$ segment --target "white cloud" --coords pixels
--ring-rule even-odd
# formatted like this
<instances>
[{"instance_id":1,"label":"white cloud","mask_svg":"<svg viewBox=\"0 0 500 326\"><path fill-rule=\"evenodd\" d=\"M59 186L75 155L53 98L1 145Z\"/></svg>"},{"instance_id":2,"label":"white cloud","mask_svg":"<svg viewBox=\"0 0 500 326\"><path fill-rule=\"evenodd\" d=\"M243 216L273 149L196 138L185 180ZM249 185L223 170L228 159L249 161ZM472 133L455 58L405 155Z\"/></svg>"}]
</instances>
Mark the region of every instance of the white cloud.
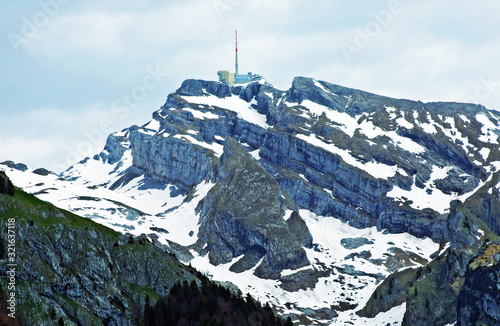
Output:
<instances>
[{"instance_id":1,"label":"white cloud","mask_svg":"<svg viewBox=\"0 0 500 326\"><path fill-rule=\"evenodd\" d=\"M13 158L35 165L44 165L67 160L65 148L86 141L82 130L92 130L108 115L110 104L142 83L146 67L159 65L170 74L132 110L126 119L114 119L116 130L146 121L154 110L163 104L169 92L176 90L185 78L216 79L216 70L234 68L234 28L239 30L240 66L242 71L251 71L262 75L279 88L287 89L296 75L308 76L334 83L394 97L430 101L442 100L478 102L500 110L500 68L497 64L500 42L498 13L500 9L499 1L487 0L478 3L462 0L429 1L400 1L401 9L384 23L377 20L377 15L389 8L389 0L366 3L320 0L313 2L302 0L189 0L181 2L162 2L150 0L68 2L16 53L5 37L0 57L4 64L0 84L0 121L7 127L0 131L2 146L0 157ZM9 4L9 9L15 16L0 22L0 29L6 36L11 32L21 33L25 17L29 21L40 8L39 4ZM381 27L349 62L339 46L343 43L354 44L356 33L374 27L378 21ZM102 149L102 141L95 151Z\"/></svg>"},{"instance_id":2,"label":"white cloud","mask_svg":"<svg viewBox=\"0 0 500 326\"><path fill-rule=\"evenodd\" d=\"M131 113L125 116L122 112L113 110L109 103L96 103L88 107L78 109L74 111L50 108L37 110L13 115L0 115L0 120L4 126L0 143L0 161L11 160L35 167L45 167L56 172L61 172L73 164L87 157L92 156L102 150L108 135L113 132L118 131L133 124L141 124L147 122L150 112L146 115L137 113L142 108L131 109Z\"/></svg>"}]
</instances>

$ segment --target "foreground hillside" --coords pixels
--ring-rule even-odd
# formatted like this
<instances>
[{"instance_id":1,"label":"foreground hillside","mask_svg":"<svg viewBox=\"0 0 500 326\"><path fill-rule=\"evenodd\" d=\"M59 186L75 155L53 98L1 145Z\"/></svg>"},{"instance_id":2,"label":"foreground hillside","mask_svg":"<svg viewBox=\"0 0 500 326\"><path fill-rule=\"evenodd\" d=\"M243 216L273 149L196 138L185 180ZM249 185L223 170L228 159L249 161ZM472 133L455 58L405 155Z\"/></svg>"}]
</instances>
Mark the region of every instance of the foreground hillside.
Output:
<instances>
[{"instance_id":1,"label":"foreground hillside","mask_svg":"<svg viewBox=\"0 0 500 326\"><path fill-rule=\"evenodd\" d=\"M156 234L158 240L186 264L191 264L215 280L231 282L243 292L275 307L279 313L301 324L445 325L469 318L496 318L495 295L486 302L479 301L486 288L474 291L478 273L494 271L498 263L497 236L500 231L500 114L481 105L443 102L429 103L390 98L298 76L288 90L279 90L263 79L243 85L227 85L215 81L186 80L153 115L152 121L110 135L103 151L72 166L60 176L5 161L6 171L25 191L121 232ZM489 263L484 267L476 261L485 254Z\"/></svg>"},{"instance_id":2,"label":"foreground hillside","mask_svg":"<svg viewBox=\"0 0 500 326\"><path fill-rule=\"evenodd\" d=\"M246 300L211 282L195 270L182 264L162 245L157 242L154 235L135 237L131 235L124 235L91 221L60 209L10 185L7 189L0 187L0 220L3 240L0 244L1 273L0 292L1 325L173 325L202 320L215 323L232 316L237 322L233 325L285 325L283 321L277 319L270 308L263 309L250 298ZM15 225L15 251L10 250L7 234L8 225ZM193 307L188 304L189 309L179 310L189 300L203 300L205 305ZM12 307L6 300L15 292L15 311L7 308ZM12 278L11 268L8 264L16 264L15 278ZM9 180L0 171L0 181ZM208 313L202 319L198 313ZM224 302L224 306L219 306L219 302ZM174 310L175 314L165 314ZM16 257L8 254L14 252Z\"/></svg>"}]
</instances>

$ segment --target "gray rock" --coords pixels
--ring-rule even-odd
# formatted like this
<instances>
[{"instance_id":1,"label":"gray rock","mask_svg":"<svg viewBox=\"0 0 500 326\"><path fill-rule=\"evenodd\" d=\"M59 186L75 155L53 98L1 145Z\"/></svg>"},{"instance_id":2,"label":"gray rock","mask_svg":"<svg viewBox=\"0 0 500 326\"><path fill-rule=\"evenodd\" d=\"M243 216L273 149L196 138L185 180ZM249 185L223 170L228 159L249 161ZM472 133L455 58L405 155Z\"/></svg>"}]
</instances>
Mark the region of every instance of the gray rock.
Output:
<instances>
[{"instance_id":1,"label":"gray rock","mask_svg":"<svg viewBox=\"0 0 500 326\"><path fill-rule=\"evenodd\" d=\"M10 168L14 168L15 169L23 172L28 170L28 168L25 164L21 163L16 163L12 161L8 160L10 161L5 161L1 163L0 164L0 165L4 165Z\"/></svg>"},{"instance_id":2,"label":"gray rock","mask_svg":"<svg viewBox=\"0 0 500 326\"><path fill-rule=\"evenodd\" d=\"M465 276L464 285L459 295L457 311L457 325L500 325L500 290L499 286L500 282L500 245L490 244L483 253L484 258L492 260L489 264L472 263L469 267Z\"/></svg>"},{"instance_id":3,"label":"gray rock","mask_svg":"<svg viewBox=\"0 0 500 326\"><path fill-rule=\"evenodd\" d=\"M370 251L366 250L359 252L355 252L348 255L344 258L344 260L348 260L350 259L354 260L355 257L361 259L367 260L371 262L373 262L369 259L372 257L372 253ZM377 262L376 259L375 262Z\"/></svg>"},{"instance_id":4,"label":"gray rock","mask_svg":"<svg viewBox=\"0 0 500 326\"><path fill-rule=\"evenodd\" d=\"M467 208L477 216L479 216L488 226L491 230L497 234L500 234L500 192L499 188L495 186L499 183L500 177L500 172L495 172L492 176L491 180L482 187L473 195L468 198L464 203Z\"/></svg>"},{"instance_id":5,"label":"gray rock","mask_svg":"<svg viewBox=\"0 0 500 326\"><path fill-rule=\"evenodd\" d=\"M214 81L197 80L193 79L188 79L183 82L181 87L175 92L180 95L191 96L203 96L209 94L211 94L222 98L226 97L231 96L231 92L229 86L223 83Z\"/></svg>"},{"instance_id":6,"label":"gray rock","mask_svg":"<svg viewBox=\"0 0 500 326\"><path fill-rule=\"evenodd\" d=\"M133 163L134 167L144 172L146 176L154 180L177 185L186 192L194 186L205 180L213 178L213 167L215 166L216 156L212 150L193 144L183 140L171 137L164 137L160 135L156 137L152 137L139 131L130 131L130 148L132 149Z\"/></svg>"},{"instance_id":7,"label":"gray rock","mask_svg":"<svg viewBox=\"0 0 500 326\"><path fill-rule=\"evenodd\" d=\"M278 278L282 270L299 268L309 263L300 243L307 242L307 236L297 240L296 236L292 235L288 226L283 219L285 209L291 208L286 195L279 185L237 142L228 137L224 149L224 153L217 164L217 182L206 197L201 208L200 217L200 226L198 236L208 246L210 262L216 265L229 262L235 257L246 253L257 246L261 253L265 252L262 262L257 268L255 274L260 277L267 278Z\"/></svg>"},{"instance_id":8,"label":"gray rock","mask_svg":"<svg viewBox=\"0 0 500 326\"><path fill-rule=\"evenodd\" d=\"M110 164L114 164L120 160L125 152L129 148L125 144L128 140L129 131L123 136L118 136L114 134L110 134L107 139L106 144L104 150L99 156L106 162Z\"/></svg>"},{"instance_id":9,"label":"gray rock","mask_svg":"<svg viewBox=\"0 0 500 326\"><path fill-rule=\"evenodd\" d=\"M338 267L336 267L339 272L345 274L353 276L365 276L375 278L378 282L382 281L385 277L386 276L380 273L373 274L375 273L369 273L362 271L356 270L354 266L353 265L345 264L345 265Z\"/></svg>"},{"instance_id":10,"label":"gray rock","mask_svg":"<svg viewBox=\"0 0 500 326\"><path fill-rule=\"evenodd\" d=\"M369 244L374 244L374 242L366 238L362 237L357 237L359 238L342 238L340 242L343 247L350 250L356 249L364 245Z\"/></svg>"},{"instance_id":11,"label":"gray rock","mask_svg":"<svg viewBox=\"0 0 500 326\"><path fill-rule=\"evenodd\" d=\"M278 279L281 283L281 287L285 290L291 292L313 288L314 288L320 277L324 277L328 276L328 272L320 272L312 268L310 269L303 270L284 276L282 276Z\"/></svg>"},{"instance_id":12,"label":"gray rock","mask_svg":"<svg viewBox=\"0 0 500 326\"><path fill-rule=\"evenodd\" d=\"M266 249L258 245L253 245L245 252L243 257L239 260L233 264L231 266L229 270L235 273L240 273L248 270L255 266L267 253Z\"/></svg>"},{"instance_id":13,"label":"gray rock","mask_svg":"<svg viewBox=\"0 0 500 326\"><path fill-rule=\"evenodd\" d=\"M298 212L294 211L293 212L290 217L286 222L289 231L303 247L312 248L313 244L313 238L309 231L305 222L300 216Z\"/></svg>"},{"instance_id":14,"label":"gray rock","mask_svg":"<svg viewBox=\"0 0 500 326\"><path fill-rule=\"evenodd\" d=\"M55 173L48 170L44 168L38 168L34 170L33 169L32 173L43 176L47 176L47 175L51 174L55 175ZM15 168L22 171L26 171L23 166L20 167L17 163L14 168Z\"/></svg>"}]
</instances>

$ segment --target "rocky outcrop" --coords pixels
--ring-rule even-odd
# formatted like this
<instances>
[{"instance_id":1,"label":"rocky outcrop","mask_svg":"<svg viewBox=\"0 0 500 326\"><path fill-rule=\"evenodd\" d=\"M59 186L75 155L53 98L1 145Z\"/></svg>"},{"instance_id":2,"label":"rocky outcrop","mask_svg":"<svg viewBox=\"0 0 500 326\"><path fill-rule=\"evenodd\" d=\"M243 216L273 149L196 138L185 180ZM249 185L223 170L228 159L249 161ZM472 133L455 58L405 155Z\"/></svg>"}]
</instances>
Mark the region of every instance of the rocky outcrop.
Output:
<instances>
[{"instance_id":1,"label":"rocky outcrop","mask_svg":"<svg viewBox=\"0 0 500 326\"><path fill-rule=\"evenodd\" d=\"M46 176L50 174L54 174L55 176L55 173L44 168L40 168L33 170L32 173L44 176Z\"/></svg>"},{"instance_id":2,"label":"rocky outcrop","mask_svg":"<svg viewBox=\"0 0 500 326\"><path fill-rule=\"evenodd\" d=\"M451 205L450 212L446 225L446 235L450 240L450 245L448 249L441 248L434 260L425 266L415 269L409 269L392 274L379 285L372 295L365 307L358 312L361 316L372 317L383 311L387 311L393 307L406 302L406 311L402 325L447 325L461 319L463 326L471 322L463 323L470 318L476 318L479 311L487 309L489 297L484 303L480 302L479 292L486 293L486 288L477 290L470 301L466 299L469 295L467 291L472 291L471 283L478 282L484 271L479 266L494 264L499 252L490 248L500 249L500 245L491 245L490 241L498 241L500 237L490 231L484 221L476 216L459 201L453 201ZM486 313L482 313L483 320L489 320L490 316ZM481 251L489 253L480 255ZM489 278L495 283L495 278ZM464 284L469 284L467 288Z\"/></svg>"},{"instance_id":3,"label":"rocky outcrop","mask_svg":"<svg viewBox=\"0 0 500 326\"><path fill-rule=\"evenodd\" d=\"M229 86L225 84L220 82L200 80L189 79L183 82L181 86L176 92L177 94L187 96L203 96L209 94L211 94L221 98L231 96L231 91Z\"/></svg>"},{"instance_id":4,"label":"rocky outcrop","mask_svg":"<svg viewBox=\"0 0 500 326\"><path fill-rule=\"evenodd\" d=\"M463 281L461 274L464 267L459 264L460 254L452 252L448 252L438 257L420 271L419 277L405 293L407 309L403 321L402 325L446 325L452 323L456 320L456 309L458 292Z\"/></svg>"},{"instance_id":5,"label":"rocky outcrop","mask_svg":"<svg viewBox=\"0 0 500 326\"><path fill-rule=\"evenodd\" d=\"M421 268L411 268L396 272L389 276L377 287L364 307L356 313L363 317L372 318L381 312L385 312L405 302L408 296L408 290L421 275Z\"/></svg>"},{"instance_id":6,"label":"rocky outcrop","mask_svg":"<svg viewBox=\"0 0 500 326\"><path fill-rule=\"evenodd\" d=\"M495 186L499 184L500 176L500 172L497 172L492 175L491 179L472 196L465 201L464 204L467 208L477 216L480 216L486 223L491 230L497 234L500 234L500 189Z\"/></svg>"},{"instance_id":7,"label":"rocky outcrop","mask_svg":"<svg viewBox=\"0 0 500 326\"><path fill-rule=\"evenodd\" d=\"M100 158L105 162L112 164L119 162L125 152L129 147L128 137L129 135L129 130L123 134L115 135L117 134L110 134L107 139L104 151L99 154ZM134 130L133 126L130 130ZM94 157L97 159L99 157Z\"/></svg>"},{"instance_id":8,"label":"rocky outcrop","mask_svg":"<svg viewBox=\"0 0 500 326\"><path fill-rule=\"evenodd\" d=\"M28 170L28 168L25 164L21 163L16 163L12 161L8 160L10 161L5 161L1 163L0 164L0 165L4 165L10 168L12 168L21 171L25 172L24 171Z\"/></svg>"},{"instance_id":9,"label":"rocky outcrop","mask_svg":"<svg viewBox=\"0 0 500 326\"><path fill-rule=\"evenodd\" d=\"M477 258L469 265L465 277L464 284L459 294L457 312L457 325L500 325L500 244L496 243L488 243L483 246Z\"/></svg>"},{"instance_id":10,"label":"rocky outcrop","mask_svg":"<svg viewBox=\"0 0 500 326\"><path fill-rule=\"evenodd\" d=\"M342 238L340 242L343 247L350 250L356 249L364 245L369 244L373 244L374 242L366 238L362 237L359 237L355 238Z\"/></svg>"},{"instance_id":11,"label":"rocky outcrop","mask_svg":"<svg viewBox=\"0 0 500 326\"><path fill-rule=\"evenodd\" d=\"M186 193L194 186L204 180L213 178L213 168L216 162L216 158L213 151L189 142L185 140L172 137L163 137L163 135L154 136L138 131L130 131L129 137L133 160L133 166L143 171L149 177L155 180L176 185Z\"/></svg>"},{"instance_id":12,"label":"rocky outcrop","mask_svg":"<svg viewBox=\"0 0 500 326\"><path fill-rule=\"evenodd\" d=\"M297 213L293 213L288 222L283 218L286 210L296 209L287 194L273 178L233 139L227 137L223 155L217 164L217 182L205 198L200 211L200 227L198 236L202 243L206 243L206 249L209 253L210 262L216 265L230 262L234 258L242 255L253 256L262 257L262 261L257 267L255 274L260 277L267 278L278 278L282 269L295 269L309 264L302 245L311 245L312 239L304 223L300 218ZM257 263L256 258L253 262Z\"/></svg>"},{"instance_id":13,"label":"rocky outcrop","mask_svg":"<svg viewBox=\"0 0 500 326\"><path fill-rule=\"evenodd\" d=\"M498 237L489 230L485 223L471 212L460 201L454 201L451 205L448 226L450 242L450 248L425 267L422 271L422 275L408 291L407 310L404 318L403 325L445 325L457 321L457 307L459 294L464 283L466 271L471 261L484 243Z\"/></svg>"},{"instance_id":14,"label":"rocky outcrop","mask_svg":"<svg viewBox=\"0 0 500 326\"><path fill-rule=\"evenodd\" d=\"M447 226L448 219L447 215L438 213L431 209L418 210L413 208L406 204L394 203L390 199L386 199L383 206L384 208L380 214L377 223L377 229L385 229L392 233L397 233L408 232L418 237L429 237L438 242L442 239L448 239L449 234Z\"/></svg>"}]
</instances>

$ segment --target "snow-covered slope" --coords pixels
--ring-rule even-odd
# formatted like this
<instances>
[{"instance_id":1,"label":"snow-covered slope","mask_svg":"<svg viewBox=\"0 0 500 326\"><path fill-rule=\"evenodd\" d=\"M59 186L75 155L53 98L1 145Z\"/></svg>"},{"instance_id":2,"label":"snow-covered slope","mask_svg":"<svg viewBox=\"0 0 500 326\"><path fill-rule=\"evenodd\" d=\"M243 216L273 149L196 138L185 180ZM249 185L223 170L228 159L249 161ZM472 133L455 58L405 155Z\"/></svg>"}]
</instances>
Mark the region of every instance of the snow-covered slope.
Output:
<instances>
[{"instance_id":1,"label":"snow-covered slope","mask_svg":"<svg viewBox=\"0 0 500 326\"><path fill-rule=\"evenodd\" d=\"M379 231L375 227L357 229L335 218L320 216L306 210L299 210L313 237L314 247L306 250L310 265L297 270L283 270L281 274L289 282L283 287L283 280L261 279L254 275L255 267L242 273L233 273L228 268L244 256L235 257L231 262L215 266L209 263L208 256L203 256L191 249L193 257L189 264L217 281L234 283L244 294L248 293L263 303L268 302L277 308L280 314L286 316L290 315L307 324L316 321L328 324L351 321L356 325L386 325L389 320L401 321L405 310L399 307L374 319L360 318L354 312L366 302L378 283L393 271L412 266L420 266L431 260L429 256L439 248L430 238L419 239L406 233L390 234ZM192 193L192 200L187 201L185 196L170 197L168 187L160 187L142 177L135 178L125 186L115 191L77 180L71 181L61 178L54 174L41 175L28 168L24 171L3 164L2 168L18 187L60 207L86 217L121 232L135 234L154 234L163 244L174 242L183 246L193 245L197 241L198 223L199 217L195 208L212 187L214 183L204 182L197 186ZM305 273L317 271L322 275L315 284L300 285L302 280L294 282L293 277ZM99 166L92 166L96 161L81 162L88 174L99 171ZM301 286L305 289L291 289L289 283L292 287Z\"/></svg>"},{"instance_id":2,"label":"snow-covered slope","mask_svg":"<svg viewBox=\"0 0 500 326\"><path fill-rule=\"evenodd\" d=\"M187 80L144 125L131 127L110 135L104 151L69 168L60 176L35 174L8 164L4 169L17 186L59 206L123 232L154 234L178 252L179 257L218 280L232 282L243 292L276 306L278 311L303 323L378 325L401 323L406 307L404 303L373 318L361 318L355 312L364 306L379 283L394 271L428 264L440 241L453 238L447 220L451 201L464 200L494 184L488 191L500 191L493 174L500 169L499 124L500 114L477 105L454 103L425 103L388 98L307 78L296 78L288 91L279 90L263 80L242 86L228 86L218 82ZM495 216L489 215L483 221L495 232L499 232ZM271 266L272 273L262 273L262 266Z\"/></svg>"}]
</instances>

